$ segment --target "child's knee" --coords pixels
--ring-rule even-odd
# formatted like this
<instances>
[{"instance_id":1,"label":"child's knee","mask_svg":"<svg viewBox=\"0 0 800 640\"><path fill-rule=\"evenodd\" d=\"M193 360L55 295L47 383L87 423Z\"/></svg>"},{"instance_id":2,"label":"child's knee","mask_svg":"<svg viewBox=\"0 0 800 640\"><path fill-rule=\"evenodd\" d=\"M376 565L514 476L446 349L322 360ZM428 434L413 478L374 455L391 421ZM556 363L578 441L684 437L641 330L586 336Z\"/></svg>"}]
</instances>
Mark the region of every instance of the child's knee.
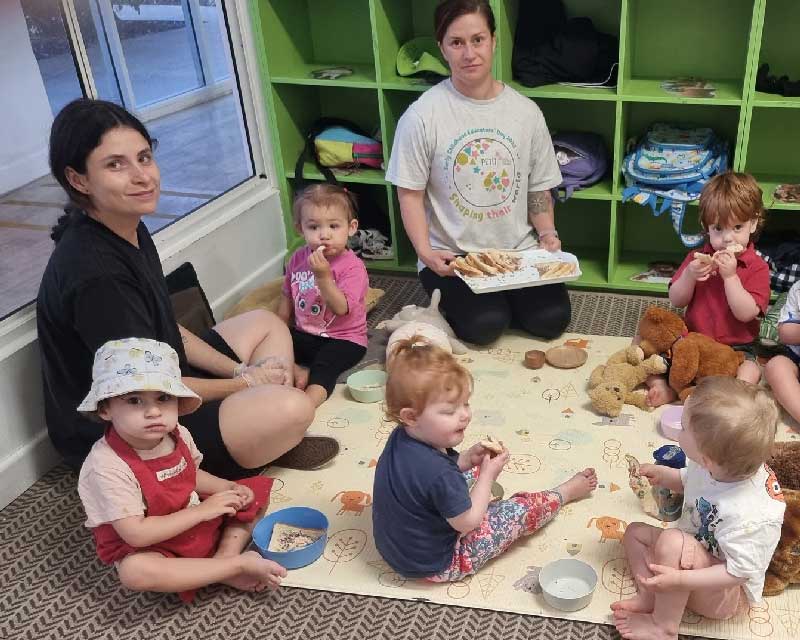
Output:
<instances>
[{"instance_id":1,"label":"child's knee","mask_svg":"<svg viewBox=\"0 0 800 640\"><path fill-rule=\"evenodd\" d=\"M142 557L137 554L132 554L123 559L119 564L117 568L120 581L123 586L130 590L141 592L153 590L153 586L158 578L159 573L158 564L155 565L147 559Z\"/></svg>"},{"instance_id":2,"label":"child's knee","mask_svg":"<svg viewBox=\"0 0 800 640\"><path fill-rule=\"evenodd\" d=\"M753 384L757 384L761 377L761 372L759 367L756 362L750 360L746 360L741 363L737 371L737 378L746 382Z\"/></svg>"},{"instance_id":3,"label":"child's knee","mask_svg":"<svg viewBox=\"0 0 800 640\"><path fill-rule=\"evenodd\" d=\"M683 552L684 542L684 533L678 529L667 529L661 533L654 546L654 555L657 563L672 566L678 566Z\"/></svg>"}]
</instances>

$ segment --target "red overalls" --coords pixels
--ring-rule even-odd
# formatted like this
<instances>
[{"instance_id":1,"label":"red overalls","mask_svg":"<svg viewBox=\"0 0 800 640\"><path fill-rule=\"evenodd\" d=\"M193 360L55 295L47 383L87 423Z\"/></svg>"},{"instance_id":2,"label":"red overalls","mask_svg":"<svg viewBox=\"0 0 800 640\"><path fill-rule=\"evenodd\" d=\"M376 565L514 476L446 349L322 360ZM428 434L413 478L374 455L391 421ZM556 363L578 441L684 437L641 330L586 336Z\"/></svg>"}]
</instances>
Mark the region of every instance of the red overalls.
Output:
<instances>
[{"instance_id":1,"label":"red overalls","mask_svg":"<svg viewBox=\"0 0 800 640\"><path fill-rule=\"evenodd\" d=\"M142 460L130 445L121 438L112 427L108 427L105 434L106 441L118 456L128 464L140 485L148 516L168 515L188 507L191 493L196 489L196 467L189 450L176 429L169 434L175 441L175 448L170 454L150 460ZM133 553L145 551L155 551L169 557L207 558L216 551L223 519L221 515L213 520L200 523L172 538L147 547L134 547L126 543L117 533L111 524L106 523L92 529L99 558L104 563L111 564ZM262 476L256 476L237 481L251 488L256 496L245 512L241 511L232 517L244 522L252 521L260 508L268 503L273 479ZM181 599L189 603L194 597L194 590L180 593Z\"/></svg>"}]
</instances>

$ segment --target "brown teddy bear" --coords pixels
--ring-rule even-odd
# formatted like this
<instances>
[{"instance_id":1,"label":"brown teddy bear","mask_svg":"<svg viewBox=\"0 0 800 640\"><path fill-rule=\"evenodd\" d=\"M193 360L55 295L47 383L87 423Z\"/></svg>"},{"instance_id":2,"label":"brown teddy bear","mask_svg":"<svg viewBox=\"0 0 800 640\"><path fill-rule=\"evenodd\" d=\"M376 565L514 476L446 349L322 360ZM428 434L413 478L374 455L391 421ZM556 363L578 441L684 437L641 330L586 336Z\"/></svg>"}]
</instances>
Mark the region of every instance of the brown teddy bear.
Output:
<instances>
[{"instance_id":1,"label":"brown teddy bear","mask_svg":"<svg viewBox=\"0 0 800 640\"><path fill-rule=\"evenodd\" d=\"M770 596L779 594L790 584L800 583L800 442L781 442L775 444L772 457L768 462L781 486L786 503L786 509L780 539L766 574L763 595Z\"/></svg>"},{"instance_id":2,"label":"brown teddy bear","mask_svg":"<svg viewBox=\"0 0 800 640\"><path fill-rule=\"evenodd\" d=\"M682 318L675 313L657 306L651 306L644 313L639 323L638 334L641 338L639 345L647 357L657 354L662 355L669 363L668 383L683 402L690 395L696 382L703 377L719 375L736 376L738 368L745 355L700 333L689 332Z\"/></svg>"},{"instance_id":3,"label":"brown teddy bear","mask_svg":"<svg viewBox=\"0 0 800 640\"><path fill-rule=\"evenodd\" d=\"M652 407L648 406L645 390L634 390L651 375L666 373L666 364L659 355L652 355L645 360L642 348L632 345L610 356L606 364L597 366L591 373L589 381L589 394L594 408L598 413L612 417L618 417L624 404L630 404L651 412Z\"/></svg>"}]
</instances>

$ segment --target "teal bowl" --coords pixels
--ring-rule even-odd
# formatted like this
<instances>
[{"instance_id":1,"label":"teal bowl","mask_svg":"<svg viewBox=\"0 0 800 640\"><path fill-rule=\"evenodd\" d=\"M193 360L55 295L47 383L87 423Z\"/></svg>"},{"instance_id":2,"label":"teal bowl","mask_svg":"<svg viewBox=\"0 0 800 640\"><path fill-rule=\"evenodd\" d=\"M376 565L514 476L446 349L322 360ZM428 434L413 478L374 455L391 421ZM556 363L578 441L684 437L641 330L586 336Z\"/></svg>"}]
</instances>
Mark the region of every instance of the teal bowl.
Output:
<instances>
[{"instance_id":1,"label":"teal bowl","mask_svg":"<svg viewBox=\"0 0 800 640\"><path fill-rule=\"evenodd\" d=\"M378 402L384 399L387 376L385 371L374 369L367 369L352 374L348 377L346 382L349 391L352 398L359 402L366 403L373 403Z\"/></svg>"},{"instance_id":2,"label":"teal bowl","mask_svg":"<svg viewBox=\"0 0 800 640\"><path fill-rule=\"evenodd\" d=\"M328 519L323 513L315 509L307 507L292 507L280 510L268 515L258 522L252 533L252 539L259 552L263 557L276 562L287 569L296 569L310 564L317 560L323 553L327 540ZM322 529L326 531L321 537L311 544L296 550L284 552L269 551L268 548L275 523L280 523L303 528Z\"/></svg>"}]
</instances>

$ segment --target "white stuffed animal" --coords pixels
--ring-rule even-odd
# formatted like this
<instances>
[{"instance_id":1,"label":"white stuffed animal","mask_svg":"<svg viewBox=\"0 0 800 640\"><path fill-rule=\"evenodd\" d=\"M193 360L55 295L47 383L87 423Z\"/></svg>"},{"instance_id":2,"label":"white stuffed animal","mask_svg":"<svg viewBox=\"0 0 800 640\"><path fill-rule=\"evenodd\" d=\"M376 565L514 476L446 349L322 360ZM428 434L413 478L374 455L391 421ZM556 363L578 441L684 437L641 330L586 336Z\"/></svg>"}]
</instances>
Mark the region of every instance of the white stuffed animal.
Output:
<instances>
[{"instance_id":1,"label":"white stuffed animal","mask_svg":"<svg viewBox=\"0 0 800 640\"><path fill-rule=\"evenodd\" d=\"M457 339L452 329L440 312L438 308L441 297L440 289L435 289L431 297L431 302L428 308L412 305L405 305L392 319L382 321L377 325L377 329L387 329L392 332L387 345L386 353L388 362L391 350L398 341L409 338L416 334L422 336L432 344L440 347L448 352L458 355L467 353L467 349L464 344Z\"/></svg>"}]
</instances>

